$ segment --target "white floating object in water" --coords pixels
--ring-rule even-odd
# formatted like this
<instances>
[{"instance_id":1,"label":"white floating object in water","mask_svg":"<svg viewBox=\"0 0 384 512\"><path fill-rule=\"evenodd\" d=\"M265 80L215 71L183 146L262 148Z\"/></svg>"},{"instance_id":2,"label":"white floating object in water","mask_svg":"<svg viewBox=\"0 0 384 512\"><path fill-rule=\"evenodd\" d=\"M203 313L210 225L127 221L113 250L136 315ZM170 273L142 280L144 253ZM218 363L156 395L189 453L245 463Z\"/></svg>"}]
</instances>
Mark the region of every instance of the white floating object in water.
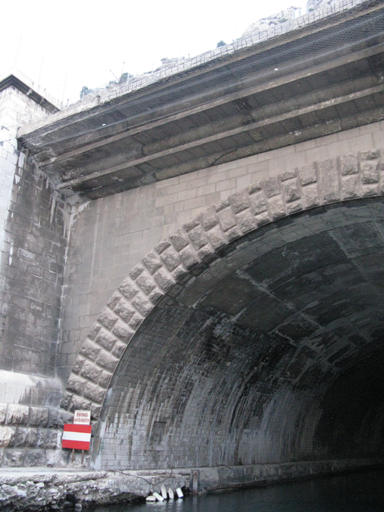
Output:
<instances>
[{"instance_id":1,"label":"white floating object in water","mask_svg":"<svg viewBox=\"0 0 384 512\"><path fill-rule=\"evenodd\" d=\"M174 498L174 493L172 489L170 488L169 487L168 492L169 499L173 500Z\"/></svg>"},{"instance_id":2,"label":"white floating object in water","mask_svg":"<svg viewBox=\"0 0 384 512\"><path fill-rule=\"evenodd\" d=\"M161 494L164 500L167 500L168 498L167 492L166 489L164 485L161 485Z\"/></svg>"},{"instance_id":3,"label":"white floating object in water","mask_svg":"<svg viewBox=\"0 0 384 512\"><path fill-rule=\"evenodd\" d=\"M164 500L164 499L159 493L155 492L154 491L153 495L156 499L158 501L163 502Z\"/></svg>"},{"instance_id":4,"label":"white floating object in water","mask_svg":"<svg viewBox=\"0 0 384 512\"><path fill-rule=\"evenodd\" d=\"M183 493L181 489L182 488L177 488L176 491L178 498L180 498L180 499L184 497Z\"/></svg>"},{"instance_id":5,"label":"white floating object in water","mask_svg":"<svg viewBox=\"0 0 384 512\"><path fill-rule=\"evenodd\" d=\"M156 502L156 497L153 495L148 496L146 497L146 501L151 502Z\"/></svg>"}]
</instances>

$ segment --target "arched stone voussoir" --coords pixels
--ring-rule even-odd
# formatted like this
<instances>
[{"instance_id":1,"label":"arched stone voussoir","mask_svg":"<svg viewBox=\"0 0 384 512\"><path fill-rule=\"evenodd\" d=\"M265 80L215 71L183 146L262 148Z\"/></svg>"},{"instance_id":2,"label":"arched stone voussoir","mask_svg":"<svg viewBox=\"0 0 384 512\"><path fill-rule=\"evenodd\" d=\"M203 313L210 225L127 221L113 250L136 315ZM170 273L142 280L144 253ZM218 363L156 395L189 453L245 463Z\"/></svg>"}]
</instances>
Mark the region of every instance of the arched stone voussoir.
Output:
<instances>
[{"instance_id":1,"label":"arched stone voussoir","mask_svg":"<svg viewBox=\"0 0 384 512\"><path fill-rule=\"evenodd\" d=\"M91 409L94 419L98 418L107 391L116 368L127 346L144 320L163 297L177 283L198 265L218 256L218 251L234 241L264 225L306 210L329 204L382 195L384 191L383 171L384 167L384 150L371 150L316 162L312 162L302 167L283 172L277 176L253 184L200 213L161 242L132 269L100 313L82 346L74 364L66 386L68 392L63 403L65 408L71 411L75 409Z\"/></svg>"}]
</instances>

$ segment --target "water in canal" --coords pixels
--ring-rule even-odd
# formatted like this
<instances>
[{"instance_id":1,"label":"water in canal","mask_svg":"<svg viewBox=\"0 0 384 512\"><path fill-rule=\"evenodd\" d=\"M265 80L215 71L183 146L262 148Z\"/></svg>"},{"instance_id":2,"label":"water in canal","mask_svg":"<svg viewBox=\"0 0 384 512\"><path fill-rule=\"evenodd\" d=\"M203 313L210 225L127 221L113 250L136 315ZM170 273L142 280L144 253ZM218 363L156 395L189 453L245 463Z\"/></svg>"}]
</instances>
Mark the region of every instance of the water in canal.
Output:
<instances>
[{"instance_id":1,"label":"water in canal","mask_svg":"<svg viewBox=\"0 0 384 512\"><path fill-rule=\"evenodd\" d=\"M317 479L309 481L272 486L264 488L250 489L226 493L212 494L196 497L188 497L184 500L179 500L172 502L114 506L98 508L96 512L166 512L384 512L384 470L358 473Z\"/></svg>"}]
</instances>

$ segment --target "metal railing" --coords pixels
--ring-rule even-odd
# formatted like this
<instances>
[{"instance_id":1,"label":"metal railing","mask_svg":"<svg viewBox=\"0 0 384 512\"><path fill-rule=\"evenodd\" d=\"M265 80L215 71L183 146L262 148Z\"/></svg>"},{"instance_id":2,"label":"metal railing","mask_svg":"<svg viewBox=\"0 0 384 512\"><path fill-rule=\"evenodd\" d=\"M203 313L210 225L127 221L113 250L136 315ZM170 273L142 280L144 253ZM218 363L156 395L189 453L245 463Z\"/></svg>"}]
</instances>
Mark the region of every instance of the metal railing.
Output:
<instances>
[{"instance_id":1,"label":"metal railing","mask_svg":"<svg viewBox=\"0 0 384 512\"><path fill-rule=\"evenodd\" d=\"M247 37L241 38L232 43L203 53L191 58L182 58L175 64L144 76L128 78L126 83L122 84L117 84L111 91L111 88L101 88L94 92L84 96L80 102L85 101L90 104L90 109L96 99L102 102L110 100L145 87L162 79L202 65L224 56L232 54L239 50L244 49L294 30L302 28L332 15L346 11L354 7L367 1L368 0L341 0L331 4L325 8L312 11L305 14L295 19L287 21L260 32Z\"/></svg>"}]
</instances>

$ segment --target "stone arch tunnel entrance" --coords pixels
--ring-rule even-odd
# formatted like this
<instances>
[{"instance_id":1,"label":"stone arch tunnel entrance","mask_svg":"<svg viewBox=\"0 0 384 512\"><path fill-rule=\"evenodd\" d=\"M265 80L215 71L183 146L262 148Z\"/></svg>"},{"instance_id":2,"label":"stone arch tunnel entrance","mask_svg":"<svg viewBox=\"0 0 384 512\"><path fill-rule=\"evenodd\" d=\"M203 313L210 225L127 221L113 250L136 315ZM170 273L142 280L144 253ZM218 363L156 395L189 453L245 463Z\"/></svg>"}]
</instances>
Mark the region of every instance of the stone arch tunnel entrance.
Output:
<instances>
[{"instance_id":1,"label":"stone arch tunnel entrance","mask_svg":"<svg viewBox=\"0 0 384 512\"><path fill-rule=\"evenodd\" d=\"M381 197L325 206L276 221L244 236L220 249L203 263L195 266L161 299L136 332L117 367L103 406L93 453L93 466L105 469L193 467L371 457L383 455L384 400L384 264L384 202Z\"/></svg>"}]
</instances>

